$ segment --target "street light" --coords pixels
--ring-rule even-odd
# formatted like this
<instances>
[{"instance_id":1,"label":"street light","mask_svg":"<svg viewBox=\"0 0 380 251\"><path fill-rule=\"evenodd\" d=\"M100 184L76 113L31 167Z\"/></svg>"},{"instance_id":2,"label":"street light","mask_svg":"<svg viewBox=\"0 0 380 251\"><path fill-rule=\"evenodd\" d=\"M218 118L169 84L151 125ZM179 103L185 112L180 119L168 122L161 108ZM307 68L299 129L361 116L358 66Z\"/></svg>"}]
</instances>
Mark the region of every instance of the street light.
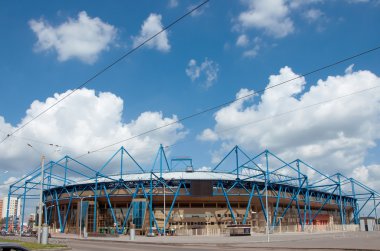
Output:
<instances>
[{"instance_id":1,"label":"street light","mask_svg":"<svg viewBox=\"0 0 380 251\"><path fill-rule=\"evenodd\" d=\"M82 204L83 200L87 198L91 198L91 196L87 196L85 197L81 197L80 200L80 216L79 229L80 227L79 231L80 229L79 234L79 238L82 238Z\"/></svg>"},{"instance_id":2,"label":"street light","mask_svg":"<svg viewBox=\"0 0 380 251\"><path fill-rule=\"evenodd\" d=\"M39 212L38 230L38 243L41 243L41 236L42 231L41 227L42 219L43 195L43 191L44 173L44 163L45 157L46 156L42 155L41 160L41 173L40 190L39 208L38 212Z\"/></svg>"},{"instance_id":3,"label":"street light","mask_svg":"<svg viewBox=\"0 0 380 251\"><path fill-rule=\"evenodd\" d=\"M164 236L166 236L166 187L164 182Z\"/></svg>"},{"instance_id":4,"label":"street light","mask_svg":"<svg viewBox=\"0 0 380 251\"><path fill-rule=\"evenodd\" d=\"M40 189L40 195L38 209L38 230L37 243L41 244L41 225L42 219L43 195L43 191L44 173L44 166L45 156L42 154L37 150L30 144L28 142L27 146L31 147L34 150L41 155L41 170Z\"/></svg>"}]
</instances>

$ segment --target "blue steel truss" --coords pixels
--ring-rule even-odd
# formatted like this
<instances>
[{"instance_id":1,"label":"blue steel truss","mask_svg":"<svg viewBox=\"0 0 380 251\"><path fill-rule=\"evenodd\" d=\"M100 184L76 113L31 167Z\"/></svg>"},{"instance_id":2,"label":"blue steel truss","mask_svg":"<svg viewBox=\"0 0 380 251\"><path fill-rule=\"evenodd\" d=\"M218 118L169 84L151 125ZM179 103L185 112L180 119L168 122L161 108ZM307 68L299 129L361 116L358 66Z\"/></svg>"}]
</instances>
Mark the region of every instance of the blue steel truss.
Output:
<instances>
[{"instance_id":1,"label":"blue steel truss","mask_svg":"<svg viewBox=\"0 0 380 251\"><path fill-rule=\"evenodd\" d=\"M245 153L240 147L236 146L210 171L218 175L234 175L235 180L219 178L215 182L212 196L224 196L233 223L237 223L237 217L230 202L231 196L245 196L247 200L247 207L241 220L244 225L251 211L251 203L254 198L258 200L266 221L273 227L277 226L281 220L292 206L296 207L299 223L303 230L305 225L311 224L327 205L335 205L339 210L341 224L353 223L358 224L359 216L363 214L365 208L369 209L366 216L374 215L377 219L377 208L380 203L380 194L366 185L353 178L349 178L339 173L332 175L325 174L310 165L299 159L289 162L283 160L268 150L252 156ZM123 146L116 152L98 169L82 163L68 155L56 161L50 161L44 165L43 189L44 211L44 222L49 224L54 213L58 219L60 231L64 233L71 207L74 202L84 199L94 201L92 231L97 233L97 201L102 200L106 202L118 233L125 233L129 227L132 207L132 202L124 213L122 209L122 220L117 219L116 209L112 203L112 199L119 197L128 197L132 201L139 198L148 201L149 227L151 233L154 228L159 232L164 233L178 197L183 196L191 196L189 181L182 179L170 179L166 177L177 168L179 162L183 162L187 166L193 166L192 160L186 157L174 159L170 165L164 148L161 144L151 168L143 168ZM38 199L41 172L38 167L10 186L8 194L8 205L6 221L6 227L8 231L9 201L12 196L22 199L21 220L23 226L25 215L25 209L27 201ZM168 196L172 200L164 217L166 225L160 225L155 217L153 205L154 197ZM106 173L111 161L118 161L119 173L110 175ZM275 202L271 217L267 216L266 203L269 199ZM137 171L142 175L139 179L130 180L129 175ZM348 207L353 209L353 216L346 223ZM283 212L279 211L280 201L286 202ZM319 177L311 179L306 174L312 172ZM320 206L317 210L311 210L311 204ZM66 205L66 212L61 212L61 205ZM372 200L373 206L368 205Z\"/></svg>"}]
</instances>

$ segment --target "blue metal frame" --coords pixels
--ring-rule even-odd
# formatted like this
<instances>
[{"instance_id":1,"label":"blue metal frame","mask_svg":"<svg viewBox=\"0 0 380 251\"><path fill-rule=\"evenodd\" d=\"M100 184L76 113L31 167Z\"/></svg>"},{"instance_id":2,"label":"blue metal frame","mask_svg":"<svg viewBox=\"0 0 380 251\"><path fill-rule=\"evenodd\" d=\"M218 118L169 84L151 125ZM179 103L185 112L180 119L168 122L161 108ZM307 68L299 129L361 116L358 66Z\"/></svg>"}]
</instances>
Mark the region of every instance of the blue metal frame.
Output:
<instances>
[{"instance_id":1,"label":"blue metal frame","mask_svg":"<svg viewBox=\"0 0 380 251\"><path fill-rule=\"evenodd\" d=\"M245 196L248 203L241 223L246 224L252 206L251 204L254 197L258 198L263 213L266 221L271 221L271 228L279 224L278 210L283 201L288 201L285 208L280 217L284 217L293 202L296 204L299 223L302 228L306 225L312 223L327 204L337 206L340 212L340 219L342 224L346 223L348 209L353 208L353 217L348 221L357 224L360 214L372 198L373 208L368 215L375 213L379 204L380 193L353 178L349 178L339 173L329 176L319 171L310 165L299 159L289 162L283 160L268 150L262 152L252 157L243 151L239 146L235 146L212 170L212 172L230 174L235 175L235 180L216 180L213 196L223 196L225 200L233 222L237 223L237 218L230 202L230 196ZM119 225L111 202L114 197L121 196L129 197L131 201L139 196L143 196L148 201L149 219L149 233L153 232L153 224L162 234L166 226L161 229L157 223L154 215L153 200L159 196L163 196L163 188L167 191L171 201L171 205L164 222L168 223L177 200L179 196L192 196L188 190L189 184L184 180L165 180L166 172L173 172L176 167L173 162L186 164L192 166L192 159L183 157L173 159L170 166L164 148L161 144L149 172L149 168L143 168L129 153L123 146L118 150L98 169L88 166L69 156L65 156L57 161L50 161L44 165L45 176L43 183L45 207L45 213L44 222L49 223L54 210L57 215L61 233L65 230L73 202L90 195L94 202L94 208L93 231L97 231L97 207L98 199L102 198L106 200L111 212L118 234L127 231L127 222L130 216L132 202L129 206L122 224ZM25 215L25 207L27 200L37 198L33 192L38 191L40 171L37 167L25 177L10 185L8 193L8 204L6 222L7 230L9 222L9 202L12 195L22 199L22 225ZM119 156L119 173L110 175L105 174L110 163ZM276 201L271 219L267 215L263 197L267 200L272 199ZM146 178L136 181L130 181L124 177L137 170ZM308 169L316 173L322 178L315 180L310 180L303 170ZM312 202L320 205L316 214L312 214ZM61 217L60 203L66 205L64 217ZM125 167L127 157L133 166ZM47 205L55 205L55 209L48 210ZM77 177L82 177L84 181L78 181ZM240 193L235 193L235 189L239 189ZM122 195L116 192L124 190Z\"/></svg>"}]
</instances>

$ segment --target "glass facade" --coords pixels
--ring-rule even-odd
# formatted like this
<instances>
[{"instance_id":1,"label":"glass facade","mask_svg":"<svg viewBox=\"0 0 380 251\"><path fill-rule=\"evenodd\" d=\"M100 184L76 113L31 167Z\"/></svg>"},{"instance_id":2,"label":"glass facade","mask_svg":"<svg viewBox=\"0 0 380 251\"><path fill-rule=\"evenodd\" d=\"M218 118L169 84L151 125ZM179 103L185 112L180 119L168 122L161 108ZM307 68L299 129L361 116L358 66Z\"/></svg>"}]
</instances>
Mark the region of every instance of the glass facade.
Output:
<instances>
[{"instance_id":1,"label":"glass facade","mask_svg":"<svg viewBox=\"0 0 380 251\"><path fill-rule=\"evenodd\" d=\"M143 226L145 220L145 216L146 212L147 201L133 201L132 204L133 214L132 212L133 220L132 218L134 226L135 224L136 229L141 229Z\"/></svg>"}]
</instances>

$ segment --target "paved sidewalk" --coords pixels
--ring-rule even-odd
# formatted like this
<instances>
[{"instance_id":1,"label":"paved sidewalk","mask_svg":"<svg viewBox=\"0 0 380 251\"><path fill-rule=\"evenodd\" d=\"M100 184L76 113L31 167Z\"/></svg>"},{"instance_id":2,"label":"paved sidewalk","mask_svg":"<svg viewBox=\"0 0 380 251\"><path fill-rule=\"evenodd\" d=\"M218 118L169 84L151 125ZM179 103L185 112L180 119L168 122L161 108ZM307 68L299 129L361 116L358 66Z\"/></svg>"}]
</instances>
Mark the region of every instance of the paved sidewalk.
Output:
<instances>
[{"instance_id":1,"label":"paved sidewalk","mask_svg":"<svg viewBox=\"0 0 380 251\"><path fill-rule=\"evenodd\" d=\"M131 241L129 236L109 237L91 237L81 240L85 241L96 241L127 242L137 244L172 245L191 246L197 245L201 246L218 247L216 246L224 247L257 248L293 249L308 250L314 249L359 250L380 250L380 232L335 232L331 233L294 233L270 234L270 243L267 243L267 238L265 234L254 234L254 236L231 237L229 236L168 236L154 237L136 236L135 240ZM77 239L78 235L64 234L54 234L52 238Z\"/></svg>"}]
</instances>

